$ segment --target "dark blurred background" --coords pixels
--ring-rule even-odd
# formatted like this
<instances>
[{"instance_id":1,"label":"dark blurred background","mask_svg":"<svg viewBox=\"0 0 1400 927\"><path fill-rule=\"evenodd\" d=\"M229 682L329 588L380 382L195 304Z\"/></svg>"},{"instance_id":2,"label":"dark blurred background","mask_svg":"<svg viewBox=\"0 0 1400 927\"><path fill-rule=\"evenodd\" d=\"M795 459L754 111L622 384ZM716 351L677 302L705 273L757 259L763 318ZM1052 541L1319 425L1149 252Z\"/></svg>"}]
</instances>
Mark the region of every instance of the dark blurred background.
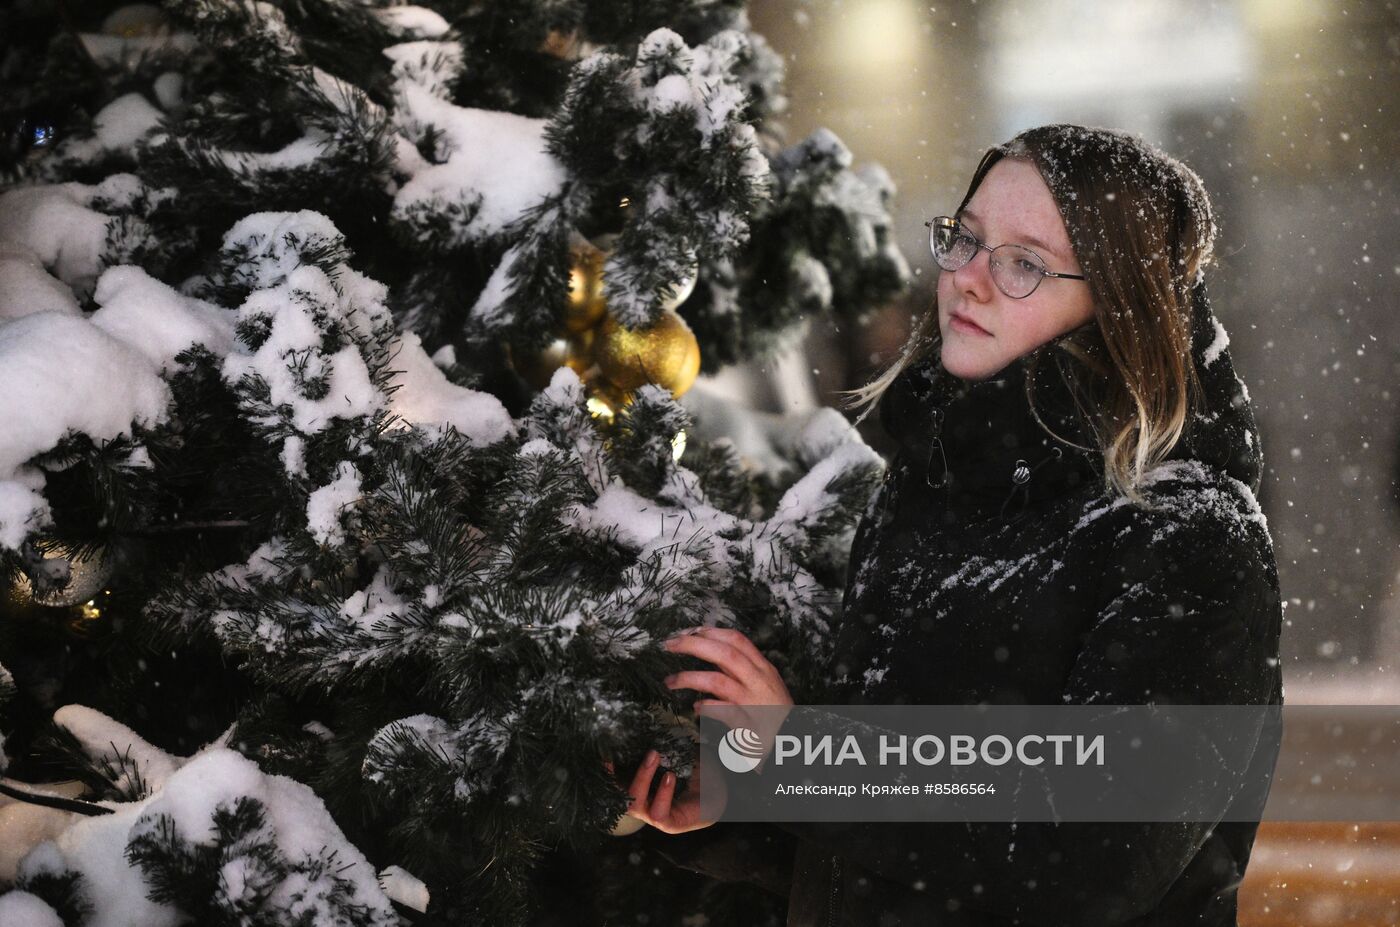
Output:
<instances>
[{"instance_id":1,"label":"dark blurred background","mask_svg":"<svg viewBox=\"0 0 1400 927\"><path fill-rule=\"evenodd\" d=\"M1221 228L1218 264L1209 277L1215 310L1230 335L1232 357L1249 391L1262 433L1265 474L1260 500L1274 540L1286 606L1284 642L1286 698L1295 701L1400 703L1400 339L1400 7L1394 2L1348 3L1307 0L1116 0L1112 2L969 0L930 3L911 0L754 0L752 22L788 63L788 141L827 126L863 161L883 164L899 187L894 207L898 240L916 275L913 293L853 333L815 322L803 344L775 362L733 373L723 385L755 408L777 412L839 403L835 391L863 383L900 348L913 313L925 310L937 281L922 221L955 207L983 150L1034 124L1074 122L1133 130L1195 168L1211 192ZM872 415L861 427L869 443L884 452L890 446Z\"/></svg>"}]
</instances>

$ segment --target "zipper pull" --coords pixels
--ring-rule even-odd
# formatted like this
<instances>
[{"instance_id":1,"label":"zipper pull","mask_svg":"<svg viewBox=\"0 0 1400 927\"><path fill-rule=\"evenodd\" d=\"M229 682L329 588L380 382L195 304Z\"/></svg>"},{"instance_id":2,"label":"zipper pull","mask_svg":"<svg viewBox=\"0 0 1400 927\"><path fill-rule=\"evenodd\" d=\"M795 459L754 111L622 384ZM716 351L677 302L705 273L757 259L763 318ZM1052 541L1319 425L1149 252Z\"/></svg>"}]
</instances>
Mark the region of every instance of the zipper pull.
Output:
<instances>
[{"instance_id":1,"label":"zipper pull","mask_svg":"<svg viewBox=\"0 0 1400 927\"><path fill-rule=\"evenodd\" d=\"M838 855L832 855L832 869L831 888L829 897L828 916L828 927L836 927L836 900L840 883L841 859Z\"/></svg>"}]
</instances>

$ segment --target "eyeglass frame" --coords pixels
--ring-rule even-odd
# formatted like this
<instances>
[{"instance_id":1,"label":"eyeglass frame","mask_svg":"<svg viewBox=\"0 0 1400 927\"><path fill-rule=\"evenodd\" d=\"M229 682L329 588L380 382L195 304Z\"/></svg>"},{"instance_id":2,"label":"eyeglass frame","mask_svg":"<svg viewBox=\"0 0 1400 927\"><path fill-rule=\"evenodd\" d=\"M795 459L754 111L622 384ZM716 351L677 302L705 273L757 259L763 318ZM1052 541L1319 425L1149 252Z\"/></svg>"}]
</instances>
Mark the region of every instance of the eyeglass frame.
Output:
<instances>
[{"instance_id":1,"label":"eyeglass frame","mask_svg":"<svg viewBox=\"0 0 1400 927\"><path fill-rule=\"evenodd\" d=\"M993 274L992 279L998 290L1010 299L1024 299L1032 295L1038 288L1042 280L1047 277L1054 278L1082 280L1086 279L1085 275L1055 272L1045 269L1045 260L1036 252L1027 246L1010 243L1004 243L993 248L982 241L957 218L948 216L937 216L923 223L930 231L929 248L940 269L952 272L971 263L976 257L976 253L957 268L945 268L938 260L937 254L933 252L933 239L935 223L939 223L940 227L956 229L970 239L978 249L987 251L992 256L1000 249L1008 247L1018 248L1029 253L1040 263L1039 274L1035 284L1030 291L1020 296L1014 296L1006 292Z\"/></svg>"}]
</instances>

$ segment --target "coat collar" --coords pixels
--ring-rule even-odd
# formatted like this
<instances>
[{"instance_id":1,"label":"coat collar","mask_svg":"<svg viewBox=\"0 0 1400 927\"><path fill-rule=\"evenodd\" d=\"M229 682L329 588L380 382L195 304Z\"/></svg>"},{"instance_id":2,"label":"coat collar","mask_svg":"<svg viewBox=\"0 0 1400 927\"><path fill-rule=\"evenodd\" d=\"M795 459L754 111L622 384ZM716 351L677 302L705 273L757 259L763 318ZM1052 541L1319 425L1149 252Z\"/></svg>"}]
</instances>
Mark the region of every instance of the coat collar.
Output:
<instances>
[{"instance_id":1,"label":"coat collar","mask_svg":"<svg viewBox=\"0 0 1400 927\"><path fill-rule=\"evenodd\" d=\"M953 376L943 368L936 349L904 369L889 388L880 411L882 425L895 440L909 476L944 494L947 503L1013 519L1031 504L1059 496L1090 483L1103 484L1103 463L1094 436L1052 364L1042 363L1035 386L1037 408L1046 424L1068 442L1050 437L1032 415L1025 394L1029 356L1019 358L987 380L969 381ZM1238 479L1256 493L1262 472L1258 434L1245 386L1235 373L1227 347L1229 339L1210 307L1202 284L1193 291L1193 356L1204 390L1204 411L1192 416L1186 433L1169 456L1170 460L1194 459Z\"/></svg>"}]
</instances>

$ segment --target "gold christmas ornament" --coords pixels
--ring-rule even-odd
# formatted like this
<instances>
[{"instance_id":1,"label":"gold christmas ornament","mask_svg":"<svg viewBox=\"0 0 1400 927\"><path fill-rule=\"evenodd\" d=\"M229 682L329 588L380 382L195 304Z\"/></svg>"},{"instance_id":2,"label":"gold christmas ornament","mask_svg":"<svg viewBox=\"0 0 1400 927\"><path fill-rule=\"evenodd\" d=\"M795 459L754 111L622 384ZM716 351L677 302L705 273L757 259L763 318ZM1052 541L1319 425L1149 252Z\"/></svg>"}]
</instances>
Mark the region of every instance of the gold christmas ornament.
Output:
<instances>
[{"instance_id":1,"label":"gold christmas ornament","mask_svg":"<svg viewBox=\"0 0 1400 927\"><path fill-rule=\"evenodd\" d=\"M574 366L575 370L583 377L587 370L595 364L594 352L597 342L597 329L593 328L573 334L568 339L571 352L571 358L580 366Z\"/></svg>"},{"instance_id":2,"label":"gold christmas ornament","mask_svg":"<svg viewBox=\"0 0 1400 927\"><path fill-rule=\"evenodd\" d=\"M29 568L41 577L38 586L28 573L22 572L8 589L0 590L0 612L61 628L71 637L87 639L107 633L111 623L108 612L112 591L103 587L113 574L113 567L101 550L89 557L43 556L54 551L54 545L40 542L35 546L39 557Z\"/></svg>"},{"instance_id":3,"label":"gold christmas ornament","mask_svg":"<svg viewBox=\"0 0 1400 927\"><path fill-rule=\"evenodd\" d=\"M543 349L529 356L517 356L510 346L506 345L507 358L519 375L536 390L546 389L557 367L567 366L574 370L582 380L593 365L591 348L597 338L592 330L572 335L556 337Z\"/></svg>"},{"instance_id":4,"label":"gold christmas ornament","mask_svg":"<svg viewBox=\"0 0 1400 927\"><path fill-rule=\"evenodd\" d=\"M599 236L598 244L576 235L570 247L571 264L568 302L564 322L569 331L578 332L592 328L602 321L606 312L606 302L603 289L603 267L617 234ZM694 291L698 278L699 262L692 261L682 279L662 294L662 310L673 310L680 306ZM629 202L624 198L621 205L626 206Z\"/></svg>"},{"instance_id":5,"label":"gold christmas ornament","mask_svg":"<svg viewBox=\"0 0 1400 927\"><path fill-rule=\"evenodd\" d=\"M591 395L587 400L587 407L594 416L612 419L618 411L632 403L632 396L629 392L618 387L604 377L600 376L592 379L588 384Z\"/></svg>"},{"instance_id":6,"label":"gold christmas ornament","mask_svg":"<svg viewBox=\"0 0 1400 927\"><path fill-rule=\"evenodd\" d=\"M113 567L101 550L89 556L68 558L57 554L54 545L41 543L36 547L39 553L45 555L40 568L51 579L44 588L35 588L28 575L21 573L15 585L15 591L21 597L31 599L35 605L47 607L71 607L95 598L113 575Z\"/></svg>"},{"instance_id":7,"label":"gold christmas ornament","mask_svg":"<svg viewBox=\"0 0 1400 927\"><path fill-rule=\"evenodd\" d=\"M570 248L571 261L569 295L565 318L565 326L569 331L577 333L591 329L604 319L606 307L603 295L603 266L607 253L580 236Z\"/></svg>"},{"instance_id":8,"label":"gold christmas ornament","mask_svg":"<svg viewBox=\"0 0 1400 927\"><path fill-rule=\"evenodd\" d=\"M594 357L601 371L614 386L629 391L649 382L664 386L677 398L686 392L695 380L700 368L700 353L697 339L683 319L675 311L669 310L662 313L655 323L646 328L628 329L610 315L606 317L599 329L594 349Z\"/></svg>"},{"instance_id":9,"label":"gold christmas ornament","mask_svg":"<svg viewBox=\"0 0 1400 927\"><path fill-rule=\"evenodd\" d=\"M685 362L681 367L677 376L677 381L681 386L672 389L673 395L677 398L690 388L698 376L701 366L701 358L698 343L691 332L691 349L687 352Z\"/></svg>"}]
</instances>

